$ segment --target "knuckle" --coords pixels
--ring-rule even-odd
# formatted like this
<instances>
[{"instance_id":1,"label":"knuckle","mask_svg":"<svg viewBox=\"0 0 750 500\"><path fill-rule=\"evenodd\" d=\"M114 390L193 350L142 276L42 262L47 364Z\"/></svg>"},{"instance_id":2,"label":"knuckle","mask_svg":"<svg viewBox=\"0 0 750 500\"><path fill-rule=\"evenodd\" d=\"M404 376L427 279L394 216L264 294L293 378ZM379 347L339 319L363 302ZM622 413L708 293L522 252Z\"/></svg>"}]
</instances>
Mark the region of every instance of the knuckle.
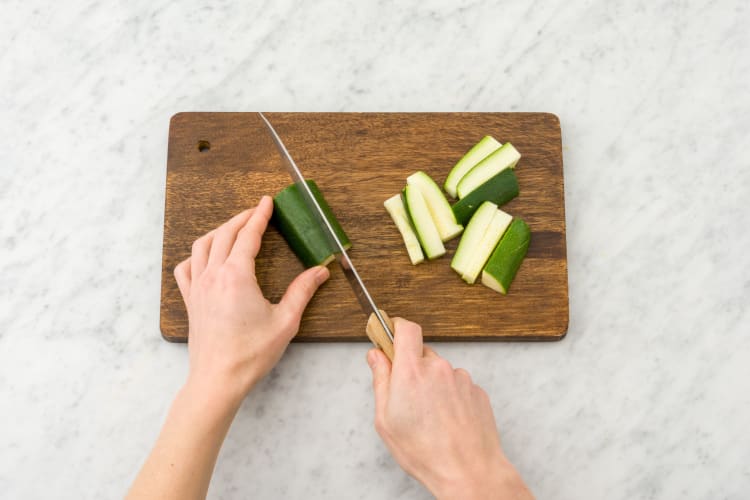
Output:
<instances>
[{"instance_id":1,"label":"knuckle","mask_svg":"<svg viewBox=\"0 0 750 500\"><path fill-rule=\"evenodd\" d=\"M203 237L202 237L195 240L192 245L191 248L192 253L195 254L199 251L202 245L202 241L201 241Z\"/></svg>"},{"instance_id":2,"label":"knuckle","mask_svg":"<svg viewBox=\"0 0 750 500\"><path fill-rule=\"evenodd\" d=\"M442 374L453 374L453 369L451 365L448 361L443 358L438 358L433 362L433 366L435 370Z\"/></svg>"},{"instance_id":3,"label":"knuckle","mask_svg":"<svg viewBox=\"0 0 750 500\"><path fill-rule=\"evenodd\" d=\"M243 225L239 232L247 236L253 237L258 235L258 230L253 218L252 218L244 225Z\"/></svg>"},{"instance_id":4,"label":"knuckle","mask_svg":"<svg viewBox=\"0 0 750 500\"><path fill-rule=\"evenodd\" d=\"M374 425L375 429L379 435L384 436L387 432L387 425L385 419L383 415L377 414L374 421Z\"/></svg>"},{"instance_id":5,"label":"knuckle","mask_svg":"<svg viewBox=\"0 0 750 500\"><path fill-rule=\"evenodd\" d=\"M298 331L300 319L294 314L284 314L286 315L281 315L280 324L282 331L287 332L290 334L294 334Z\"/></svg>"},{"instance_id":6,"label":"knuckle","mask_svg":"<svg viewBox=\"0 0 750 500\"><path fill-rule=\"evenodd\" d=\"M464 379L470 382L472 381L471 376L468 371L462 368L456 368L454 371L455 375L460 378Z\"/></svg>"},{"instance_id":7,"label":"knuckle","mask_svg":"<svg viewBox=\"0 0 750 500\"><path fill-rule=\"evenodd\" d=\"M300 292L306 297L313 295L316 289L316 288L313 282L309 280L303 280L300 285Z\"/></svg>"},{"instance_id":8,"label":"knuckle","mask_svg":"<svg viewBox=\"0 0 750 500\"><path fill-rule=\"evenodd\" d=\"M479 386L475 384L474 383L472 388L474 393L476 397L483 401L489 402L489 398L486 392L486 391Z\"/></svg>"},{"instance_id":9,"label":"knuckle","mask_svg":"<svg viewBox=\"0 0 750 500\"><path fill-rule=\"evenodd\" d=\"M246 224L239 229L238 234L238 238L247 238L251 236L252 235L252 231L250 229L248 224Z\"/></svg>"},{"instance_id":10,"label":"knuckle","mask_svg":"<svg viewBox=\"0 0 750 500\"><path fill-rule=\"evenodd\" d=\"M191 249L193 254L200 252L208 243L209 239L209 235L208 234L200 237L193 242Z\"/></svg>"},{"instance_id":11,"label":"knuckle","mask_svg":"<svg viewBox=\"0 0 750 500\"><path fill-rule=\"evenodd\" d=\"M232 233L232 226L229 222L225 222L225 223L218 227L213 237L217 240L224 240L228 239Z\"/></svg>"},{"instance_id":12,"label":"knuckle","mask_svg":"<svg viewBox=\"0 0 750 500\"><path fill-rule=\"evenodd\" d=\"M422 329L420 325L416 323L406 320L400 320L399 324L402 330L411 335L417 336L422 334Z\"/></svg>"},{"instance_id":13,"label":"knuckle","mask_svg":"<svg viewBox=\"0 0 750 500\"><path fill-rule=\"evenodd\" d=\"M310 280L297 279L289 289L290 301L290 306L296 309L303 307L309 299L314 293L316 289L314 285Z\"/></svg>"}]
</instances>

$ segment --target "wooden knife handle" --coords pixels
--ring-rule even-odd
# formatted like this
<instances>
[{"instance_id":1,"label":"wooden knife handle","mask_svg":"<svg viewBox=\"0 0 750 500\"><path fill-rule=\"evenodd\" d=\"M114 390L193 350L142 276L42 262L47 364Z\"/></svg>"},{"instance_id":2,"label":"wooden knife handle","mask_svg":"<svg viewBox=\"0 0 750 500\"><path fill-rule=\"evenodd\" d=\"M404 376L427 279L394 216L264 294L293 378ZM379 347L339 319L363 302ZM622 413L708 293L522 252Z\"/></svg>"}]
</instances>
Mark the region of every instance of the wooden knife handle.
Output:
<instances>
[{"instance_id":1,"label":"wooden knife handle","mask_svg":"<svg viewBox=\"0 0 750 500\"><path fill-rule=\"evenodd\" d=\"M376 313L371 313L367 321L366 330L367 335L374 344L383 351L392 363L394 356L394 348L392 343L385 330L375 314ZM388 326L391 332L395 334L394 326L388 315L382 310L378 310Z\"/></svg>"}]
</instances>

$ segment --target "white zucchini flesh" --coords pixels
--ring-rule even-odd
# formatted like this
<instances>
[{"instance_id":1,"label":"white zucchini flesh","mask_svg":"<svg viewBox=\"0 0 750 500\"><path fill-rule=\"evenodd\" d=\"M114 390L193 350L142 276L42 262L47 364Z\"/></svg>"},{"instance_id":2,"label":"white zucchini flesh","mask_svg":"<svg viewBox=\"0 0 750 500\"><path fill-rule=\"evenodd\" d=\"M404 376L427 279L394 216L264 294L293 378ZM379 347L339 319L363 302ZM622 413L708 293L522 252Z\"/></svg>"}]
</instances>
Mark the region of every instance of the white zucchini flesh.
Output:
<instances>
[{"instance_id":1,"label":"white zucchini flesh","mask_svg":"<svg viewBox=\"0 0 750 500\"><path fill-rule=\"evenodd\" d=\"M498 209L494 215L481 241L474 250L470 264L462 274L462 279L470 284L474 284L494 250L513 219L512 216Z\"/></svg>"},{"instance_id":2,"label":"white zucchini flesh","mask_svg":"<svg viewBox=\"0 0 750 500\"><path fill-rule=\"evenodd\" d=\"M412 186L420 191L423 196L441 239L444 242L449 240L460 234L463 230L463 226L458 224L454 213L450 205L437 184L423 171L418 171L407 178L407 185Z\"/></svg>"},{"instance_id":3,"label":"white zucchini flesh","mask_svg":"<svg viewBox=\"0 0 750 500\"><path fill-rule=\"evenodd\" d=\"M401 195L399 194L393 196L384 202L384 206L394 222L400 233L406 247L409 258L412 264L416 265L424 261L424 256L418 239L414 229L412 226L406 211Z\"/></svg>"},{"instance_id":4,"label":"white zucchini flesh","mask_svg":"<svg viewBox=\"0 0 750 500\"><path fill-rule=\"evenodd\" d=\"M485 182L507 168L514 168L521 156L511 143L507 143L492 153L476 165L461 179L457 187L457 194L459 198L462 198L480 186Z\"/></svg>"},{"instance_id":5,"label":"white zucchini flesh","mask_svg":"<svg viewBox=\"0 0 750 500\"><path fill-rule=\"evenodd\" d=\"M475 252L482 240L498 210L498 206L491 202L484 202L476 211L468 223L451 263L451 268L460 275L463 276L470 267L473 261Z\"/></svg>"},{"instance_id":6,"label":"white zucchini flesh","mask_svg":"<svg viewBox=\"0 0 750 500\"><path fill-rule=\"evenodd\" d=\"M404 190L404 202L409 216L423 250L428 259L433 259L441 256L445 254L445 248L437 228L434 222L426 202L420 190L407 184Z\"/></svg>"},{"instance_id":7,"label":"white zucchini flesh","mask_svg":"<svg viewBox=\"0 0 750 500\"><path fill-rule=\"evenodd\" d=\"M476 165L493 152L503 145L491 136L485 136L464 155L455 165L448 175L444 184L444 189L451 197L456 198L457 194L457 187L461 179Z\"/></svg>"}]
</instances>

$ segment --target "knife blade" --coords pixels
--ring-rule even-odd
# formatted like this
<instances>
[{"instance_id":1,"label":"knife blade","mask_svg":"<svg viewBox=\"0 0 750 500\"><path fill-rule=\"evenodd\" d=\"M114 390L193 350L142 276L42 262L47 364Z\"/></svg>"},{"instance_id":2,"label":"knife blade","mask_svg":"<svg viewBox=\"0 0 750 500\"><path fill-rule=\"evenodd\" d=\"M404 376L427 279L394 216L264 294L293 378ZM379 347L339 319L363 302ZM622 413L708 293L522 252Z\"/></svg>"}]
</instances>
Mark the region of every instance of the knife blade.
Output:
<instances>
[{"instance_id":1,"label":"knife blade","mask_svg":"<svg viewBox=\"0 0 750 500\"><path fill-rule=\"evenodd\" d=\"M368 321L366 327L366 333L376 346L382 349L392 362L393 358L393 326L387 314L376 306L375 302L361 278L342 243L333 229L328 219L307 184L303 175L278 134L272 125L262 112L258 112L261 118L269 132L288 172L293 180L316 221L328 238L333 249L335 257L342 269L362 309L368 316Z\"/></svg>"}]
</instances>

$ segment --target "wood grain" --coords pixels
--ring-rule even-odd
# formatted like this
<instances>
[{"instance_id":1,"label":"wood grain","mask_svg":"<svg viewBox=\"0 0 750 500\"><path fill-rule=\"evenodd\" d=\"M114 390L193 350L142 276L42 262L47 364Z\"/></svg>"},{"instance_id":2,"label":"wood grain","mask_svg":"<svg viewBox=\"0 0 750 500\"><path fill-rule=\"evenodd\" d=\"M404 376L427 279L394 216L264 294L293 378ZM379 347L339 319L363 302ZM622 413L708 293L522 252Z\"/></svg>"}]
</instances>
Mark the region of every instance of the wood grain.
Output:
<instances>
[{"instance_id":1,"label":"wood grain","mask_svg":"<svg viewBox=\"0 0 750 500\"><path fill-rule=\"evenodd\" d=\"M384 327L380 322L373 311L369 316L366 326L366 334L376 347L380 348L385 354L392 363L395 355L394 346ZM392 320L385 311L379 309L379 313L388 329L392 334L395 330Z\"/></svg>"},{"instance_id":2,"label":"wood grain","mask_svg":"<svg viewBox=\"0 0 750 500\"><path fill-rule=\"evenodd\" d=\"M426 340L556 340L566 335L568 323L568 299L561 130L557 116L545 113L266 113L307 178L315 180L352 241L350 255L378 305L393 316L405 317L422 324ZM456 161L486 133L503 142L510 141L523 155L516 169L521 194L502 209L527 221L532 232L528 254L507 296L503 296L481 285L468 286L448 266L459 239L447 243L448 254L440 259L412 267L399 234L383 206L383 201L401 190L407 176L417 170L424 170L441 184ZM161 292L161 332L168 341L187 341L187 315L172 273L175 266L190 254L192 241L247 207L254 206L263 194L273 194L292 183L266 130L256 113L179 113L172 117L169 130ZM305 313L296 341L368 341L365 331L367 316L362 312L341 270L332 264L332 277L318 292ZM266 233L257 262L257 279L269 300L277 302L288 284L304 268L272 226Z\"/></svg>"}]
</instances>

